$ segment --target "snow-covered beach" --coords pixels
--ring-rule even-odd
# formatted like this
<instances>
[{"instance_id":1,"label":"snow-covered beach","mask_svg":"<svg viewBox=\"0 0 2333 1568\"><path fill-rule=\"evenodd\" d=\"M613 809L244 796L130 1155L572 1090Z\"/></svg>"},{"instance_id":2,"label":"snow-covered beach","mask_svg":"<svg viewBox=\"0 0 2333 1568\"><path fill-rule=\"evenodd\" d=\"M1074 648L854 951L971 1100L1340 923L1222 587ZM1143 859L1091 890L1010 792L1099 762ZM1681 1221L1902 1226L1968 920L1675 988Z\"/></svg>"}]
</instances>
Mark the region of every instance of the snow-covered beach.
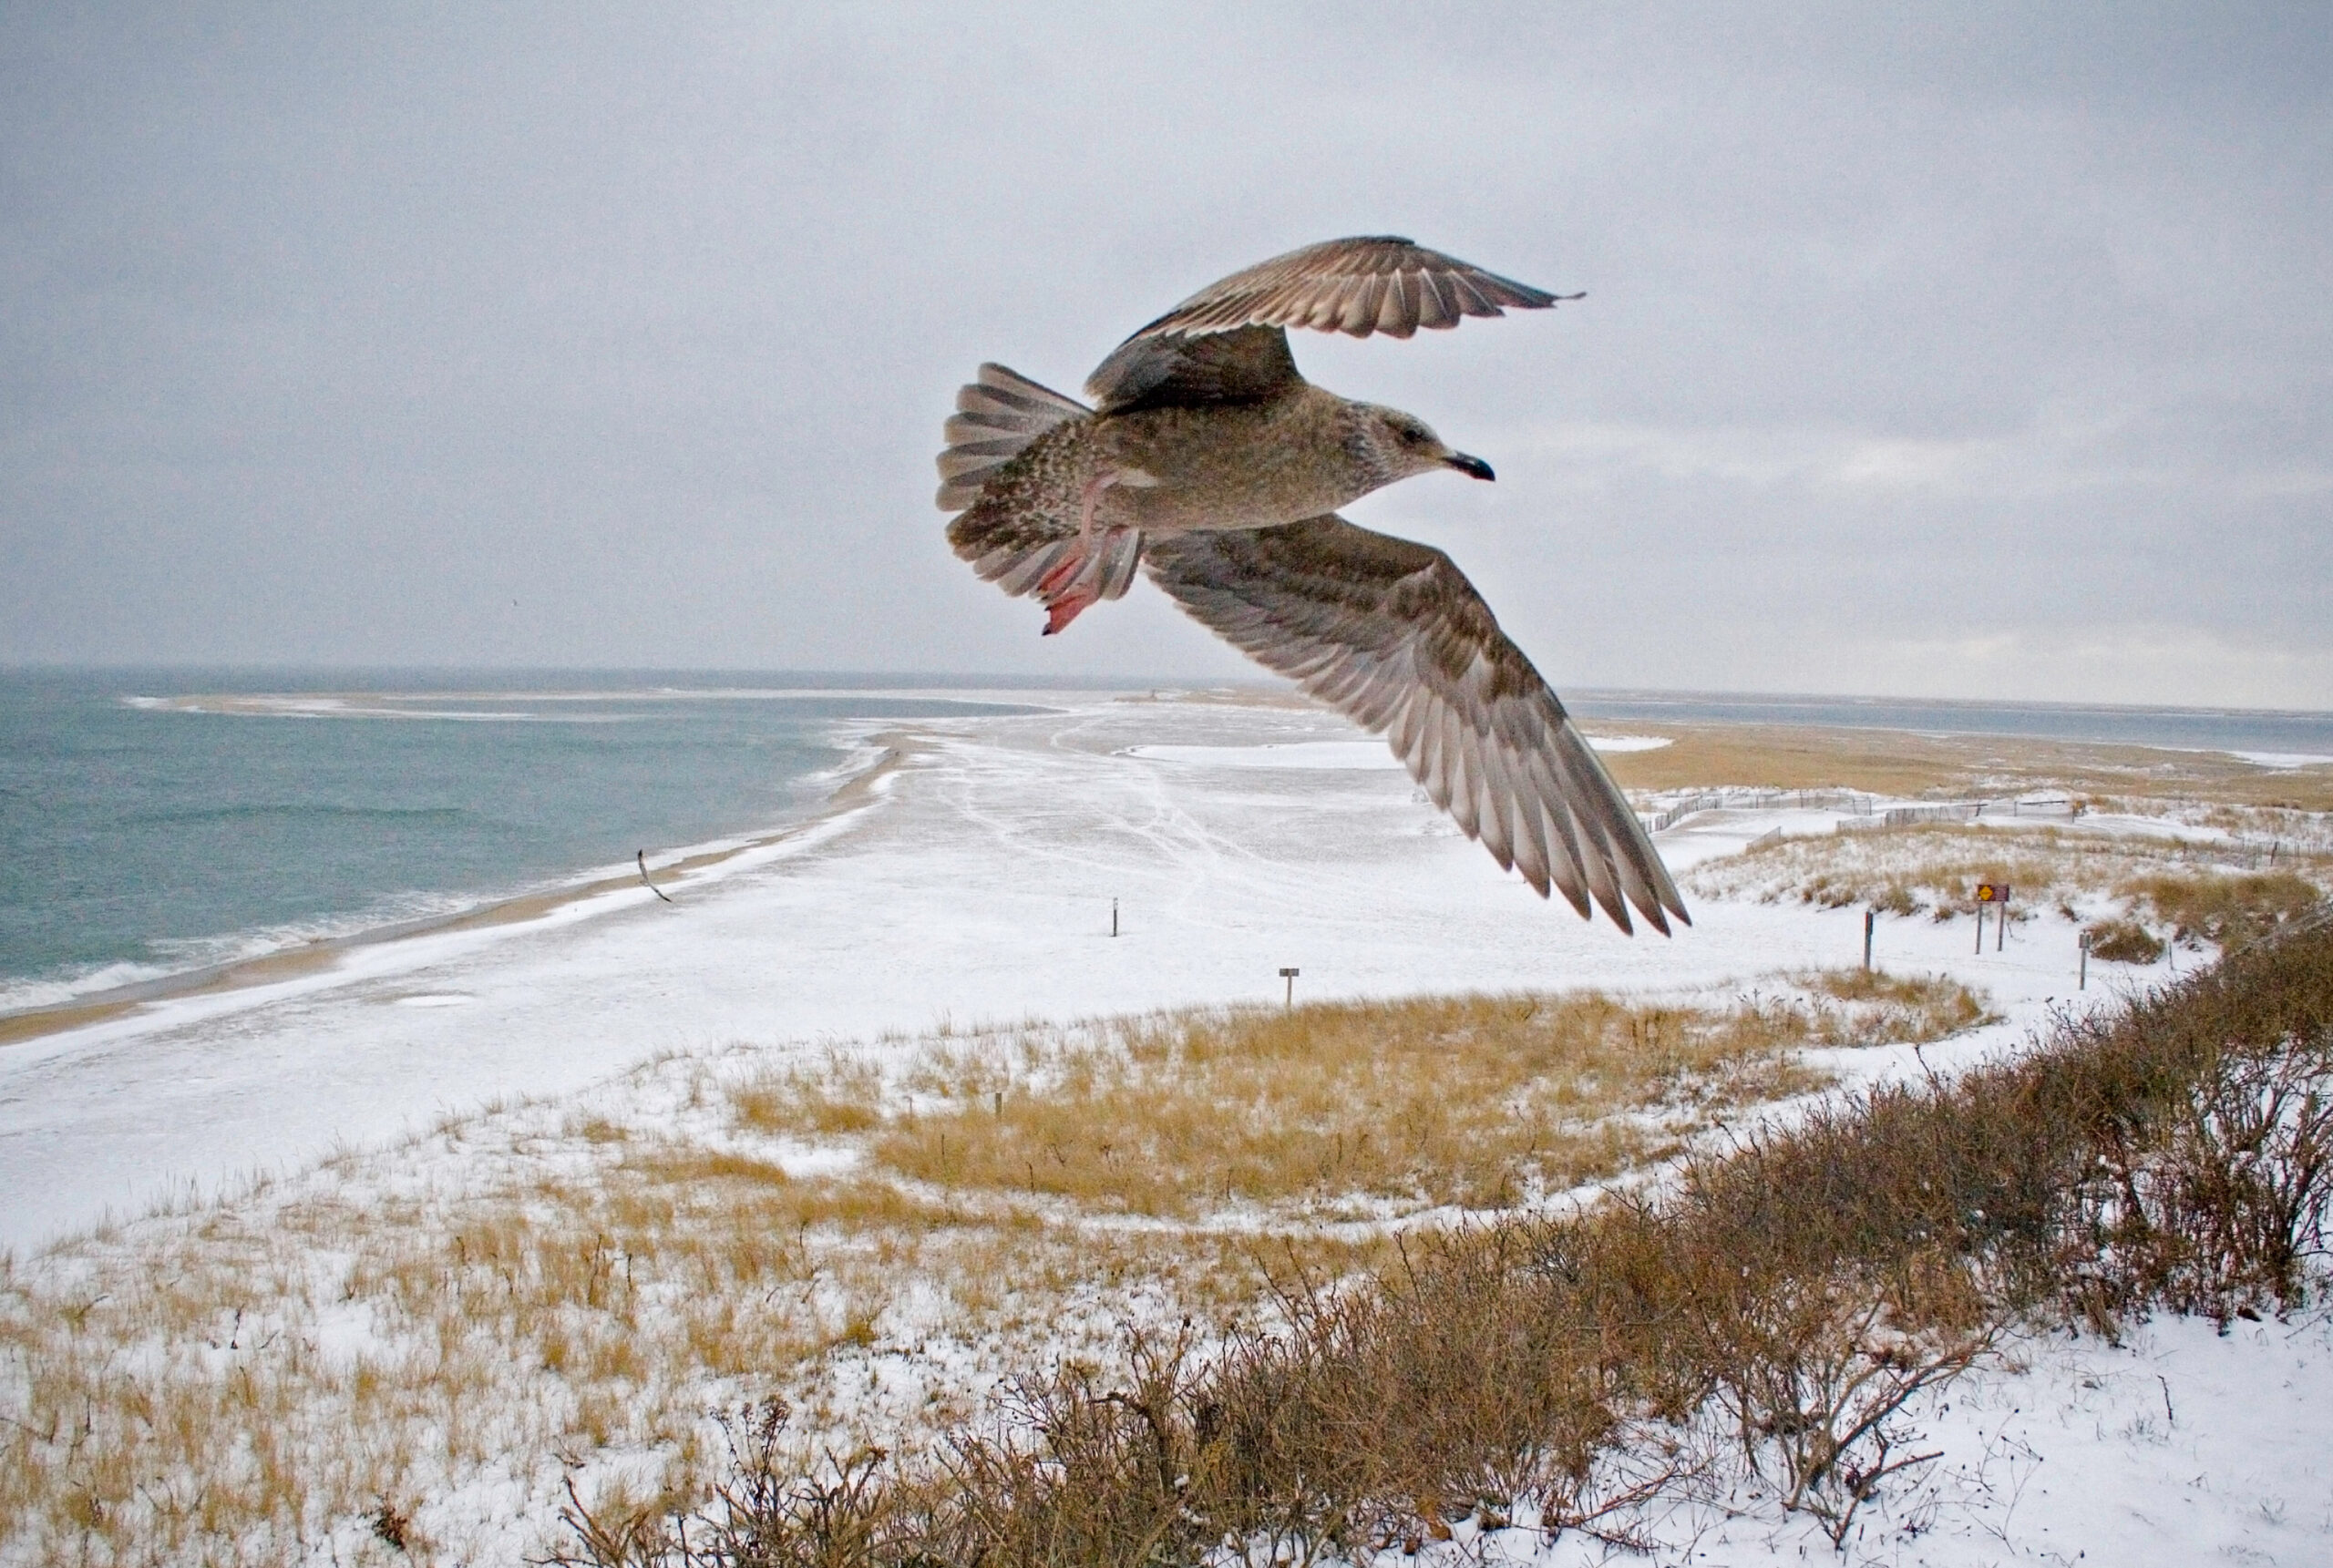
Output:
<instances>
[{"instance_id":1,"label":"snow-covered beach","mask_svg":"<svg viewBox=\"0 0 2333 1568\"><path fill-rule=\"evenodd\" d=\"M1380 744L1310 707L1255 693L988 692L1034 712L857 725L855 768L822 813L780 832L659 858L656 892L616 876L463 926L331 949L274 979L171 997L0 1050L0 1236L32 1274L188 1240L214 1193L262 1216L344 1186L355 1201L458 1202L539 1160L543 1182L586 1170L592 1140L707 1114L683 1083L852 1047L902 1056L937 1037L1186 1006L1279 1002L1290 968L1298 1000L1598 989L1620 996L1718 1004L1862 959L1864 907L1711 893L1752 843L1825 838L1877 805L1795 794L1686 809L1657 839L1680 879L1701 867L1690 929L1631 938L1538 899L1422 799ZM2230 1338L2176 1321L2139 1333L2129 1347L2026 1341L1914 1415L1943 1459L1868 1515L1863 1557L1941 1564L2068 1561L2307 1560L2333 1539L2322 1444L2333 1360L2322 1323L2241 1325ZM2096 964L2080 992L2076 918L2045 907L1976 944L1963 918L1882 917L1874 955L1884 970L1945 977L1982 992L1993 1020L1937 1043L1823 1052L1824 1068L1847 1083L1947 1068L2013 1050L2050 1020L2171 971ZM427 1535L460 1560L520 1562L555 1531L560 1474L637 1473L657 1455L637 1446L591 1456L561 1438L563 1460L526 1450L414 1480ZM1678 1525L1711 1563L1830 1550L1815 1522L1751 1497ZM913 1376L886 1382L883 1358L939 1345L946 1303L918 1296L860 1327L868 1409L912 1399ZM1565 1563L1597 1560L1575 1537L1548 1549L1518 1532L1434 1550ZM323 1317L325 1354L390 1353L378 1318ZM2229 843L2225 830L2161 821L2103 821L2084 831ZM293 1243L281 1255L328 1300L341 1255ZM312 1559L379 1549L360 1518L315 1540ZM972 1365L961 1346L918 1364L952 1366L975 1391L1006 1368ZM164 1198L180 1211L44 1250ZM1663 738L1605 724L1611 754L1660 751ZM1109 1311L1056 1330L1064 1347L1110 1333ZM787 1168L807 1174L829 1155L809 1148ZM704 1397L743 1391L715 1377Z\"/></svg>"}]
</instances>

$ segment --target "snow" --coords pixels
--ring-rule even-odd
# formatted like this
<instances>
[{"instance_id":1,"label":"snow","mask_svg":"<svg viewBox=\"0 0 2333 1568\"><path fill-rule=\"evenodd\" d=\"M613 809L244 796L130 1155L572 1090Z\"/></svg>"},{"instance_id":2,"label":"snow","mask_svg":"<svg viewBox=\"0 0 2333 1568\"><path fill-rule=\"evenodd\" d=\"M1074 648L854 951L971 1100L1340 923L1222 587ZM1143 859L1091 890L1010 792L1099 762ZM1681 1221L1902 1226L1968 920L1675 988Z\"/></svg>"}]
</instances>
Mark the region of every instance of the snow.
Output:
<instances>
[{"instance_id":1,"label":"snow","mask_svg":"<svg viewBox=\"0 0 2333 1568\"><path fill-rule=\"evenodd\" d=\"M2287 770L2333 764L2333 755L2265 752L2237 751L2227 753L2240 760L2270 769Z\"/></svg>"},{"instance_id":2,"label":"snow","mask_svg":"<svg viewBox=\"0 0 2333 1568\"><path fill-rule=\"evenodd\" d=\"M1403 765L1382 742L1371 740L1218 746L1156 744L1128 747L1124 754L1141 759L1209 767L1280 770L1398 770Z\"/></svg>"},{"instance_id":3,"label":"snow","mask_svg":"<svg viewBox=\"0 0 2333 1568\"><path fill-rule=\"evenodd\" d=\"M2176 1566L2206 1562L2297 1564L2333 1562L2333 1327L2321 1318L2302 1325L2237 1322L2225 1337L2199 1319L2165 1319L2137 1325L2120 1346L2058 1335L2009 1342L1992 1360L1907 1412L1918 1451L1937 1456L1899 1477L1855 1515L1839 1549L1811 1514L1785 1514L1747 1468L1720 1477L1717 1496L1646 1522L1670 1550L1651 1559L1711 1568L1800 1561L1896 1564L1906 1568L1994 1568L2003 1564ZM1535 1528L1484 1532L1471 1525L1411 1560L1426 1568L1461 1562L1582 1568L1633 1559L1575 1532L1550 1542Z\"/></svg>"},{"instance_id":4,"label":"snow","mask_svg":"<svg viewBox=\"0 0 2333 1568\"><path fill-rule=\"evenodd\" d=\"M1225 745L1142 744L1127 747L1123 754L1147 760L1215 767L1311 771L1323 769L1400 770L1403 765L1382 739L1355 741L1328 741ZM1668 737L1627 735L1590 736L1589 744L1598 752L1624 753L1658 749L1672 743Z\"/></svg>"},{"instance_id":5,"label":"snow","mask_svg":"<svg viewBox=\"0 0 2333 1568\"><path fill-rule=\"evenodd\" d=\"M999 699L1050 706L1041 715L920 721L901 766L824 820L696 873L660 876L673 905L635 884L563 905L533 920L349 948L322 970L235 990L179 997L104 1022L0 1049L0 1245L25 1247L172 1194L296 1169L334 1148L384 1143L498 1097L566 1094L655 1055L743 1041L809 1044L954 1023L1090 1016L1177 1005L1279 999L1280 967L1300 967L1305 999L1523 988L1689 992L1782 969L1859 963L1862 913L1709 902L1673 939L1579 920L1496 866L1393 766L1318 765L1316 758L1387 757L1383 746L1331 716L1292 707L1012 692ZM1962 974L1992 992L2010 1040L2053 999L2071 995L2079 952L2071 927L2042 919L2013 934L2008 953L1970 959L1965 932L1917 920L1882 926L1881 961ZM1691 818L1659 839L1673 870L1734 851L1793 812Z\"/></svg>"},{"instance_id":6,"label":"snow","mask_svg":"<svg viewBox=\"0 0 2333 1568\"><path fill-rule=\"evenodd\" d=\"M1422 798L1382 747L1333 718L1290 706L1010 692L1043 714L920 721L908 737L865 723L859 740L899 747L900 764L802 829L693 873L659 874L673 905L635 886L569 902L530 920L353 947L319 970L233 991L180 997L78 1030L0 1049L0 1243L25 1249L170 1194L230 1188L242 1175L302 1170L337 1149L379 1145L500 1099L570 1100L653 1058L750 1043L790 1049L1021 1018L1073 1019L1181 1004L1279 1000L1284 965L1306 999L1529 987L1683 995L1755 984L1778 971L1852 966L1862 957L1863 910L1709 901L1674 938L1626 935L1536 898ZM1860 1516L1850 1558L1909 1563L2333 1562L2333 1341L2325 1324L2143 1325L2123 1347L2060 1338L2022 1341L1913 1415L1926 1448L1943 1456ZM1948 1044L1954 1061L2011 1049L2055 1009L2108 997L2103 966L2079 997L2074 927L2044 912L1975 954L1962 923L1883 919L1876 949L1882 968L1948 973L1985 989L2003 1020ZM1811 1519L1781 1514L1745 1477L1731 1502L1668 1522L1697 1565L1821 1558L1833 1548ZM1701 813L1658 838L1674 870L1734 853L1764 835L1831 832L1838 815L1784 805ZM1519 1529L1428 1548L1419 1561L1603 1562L1603 1548ZM1937 1049L1859 1053L1863 1073L1909 1072L1945 1063ZM835 1153L807 1148L786 1163L799 1175L830 1168Z\"/></svg>"},{"instance_id":7,"label":"snow","mask_svg":"<svg viewBox=\"0 0 2333 1568\"><path fill-rule=\"evenodd\" d=\"M1948 1393L1927 1432L1947 1455L1931 1484L1940 1498L1962 1497L1965 1522L1939 1512L1937 1540L1904 1560L1946 1563L1996 1562L2007 1543L2027 1560L2134 1563L2203 1562L2299 1563L2333 1561L2333 1343L2322 1320L2300 1326L2236 1322L2225 1338L2200 1319L2163 1319L2138 1327L2121 1349L2092 1339L2015 1348L2031 1363L2028 1377L1983 1377ZM2014 1486L1981 1499L1970 1484L1972 1465L1989 1456L2012 1462Z\"/></svg>"}]
</instances>

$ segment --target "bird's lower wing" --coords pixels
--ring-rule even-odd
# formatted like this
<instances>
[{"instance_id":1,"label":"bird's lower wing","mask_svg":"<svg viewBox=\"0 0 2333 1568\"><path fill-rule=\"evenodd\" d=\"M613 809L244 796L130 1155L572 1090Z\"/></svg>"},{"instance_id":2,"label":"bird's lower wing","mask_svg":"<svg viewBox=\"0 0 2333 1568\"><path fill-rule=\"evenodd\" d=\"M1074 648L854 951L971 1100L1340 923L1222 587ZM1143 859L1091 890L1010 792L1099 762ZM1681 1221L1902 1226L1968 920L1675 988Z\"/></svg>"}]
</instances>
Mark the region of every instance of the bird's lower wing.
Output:
<instances>
[{"instance_id":1,"label":"bird's lower wing","mask_svg":"<svg viewBox=\"0 0 2333 1568\"><path fill-rule=\"evenodd\" d=\"M1638 818L1528 658L1503 633L1480 595L1443 552L1323 516L1273 528L1186 534L1150 539L1145 563L1154 580L1189 613L1255 659L1373 731L1382 731L1418 784L1505 866L1516 866L1542 896L1558 887L1585 917L1592 897L1624 931L1631 928L1628 904L1665 934L1670 914L1690 924L1684 904Z\"/></svg>"}]
</instances>

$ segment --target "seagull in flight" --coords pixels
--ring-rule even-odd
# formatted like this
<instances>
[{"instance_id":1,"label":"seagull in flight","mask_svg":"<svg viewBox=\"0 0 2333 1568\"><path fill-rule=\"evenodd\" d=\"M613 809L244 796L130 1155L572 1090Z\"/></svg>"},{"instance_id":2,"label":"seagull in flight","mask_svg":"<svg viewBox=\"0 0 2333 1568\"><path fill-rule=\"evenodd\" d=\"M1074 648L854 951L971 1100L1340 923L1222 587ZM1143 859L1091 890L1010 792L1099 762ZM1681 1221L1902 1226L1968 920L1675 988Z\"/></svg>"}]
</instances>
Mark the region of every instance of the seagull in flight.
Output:
<instances>
[{"instance_id":1,"label":"seagull in flight","mask_svg":"<svg viewBox=\"0 0 2333 1568\"><path fill-rule=\"evenodd\" d=\"M1229 275L1132 333L1087 378L1091 407L992 363L960 391L938 462L949 543L980 577L1045 608L1045 635L1059 633L1090 605L1125 594L1139 567L1188 613L1260 663L1387 740L1413 779L1505 868L1516 869L1543 897L1558 889L1584 918L1598 906L1626 933L1631 908L1662 934L1691 917L1646 831L1556 695L1444 551L1351 525L1336 509L1397 480L1442 470L1491 481L1489 463L1452 448L1414 415L1337 395L1303 379L1290 354L1288 328L1396 337L1566 300L1396 237L1371 236L1319 242Z\"/></svg>"}]
</instances>

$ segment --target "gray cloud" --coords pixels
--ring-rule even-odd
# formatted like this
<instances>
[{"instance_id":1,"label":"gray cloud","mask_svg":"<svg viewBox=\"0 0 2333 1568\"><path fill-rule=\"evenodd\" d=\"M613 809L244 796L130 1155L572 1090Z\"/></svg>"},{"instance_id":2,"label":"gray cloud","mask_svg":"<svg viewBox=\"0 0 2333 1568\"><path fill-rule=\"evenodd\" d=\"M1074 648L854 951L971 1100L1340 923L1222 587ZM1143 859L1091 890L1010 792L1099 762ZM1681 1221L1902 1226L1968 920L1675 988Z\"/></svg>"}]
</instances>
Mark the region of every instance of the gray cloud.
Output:
<instances>
[{"instance_id":1,"label":"gray cloud","mask_svg":"<svg viewBox=\"0 0 2333 1568\"><path fill-rule=\"evenodd\" d=\"M930 461L952 388L984 357L1068 388L1132 326L1234 266L1331 233L1398 231L1588 302L1404 344L1300 342L1300 361L1328 385L1413 408L1501 468L1497 487L1419 480L1363 503L1356 517L1450 548L1557 682L2333 705L2333 26L2316 7L1962 7L1912 22L1874 8L1338 6L1167 10L472 7L0 10L0 658L665 664L1229 674L1240 662L1143 591L1040 643L1037 615L971 579L940 543Z\"/></svg>"}]
</instances>

